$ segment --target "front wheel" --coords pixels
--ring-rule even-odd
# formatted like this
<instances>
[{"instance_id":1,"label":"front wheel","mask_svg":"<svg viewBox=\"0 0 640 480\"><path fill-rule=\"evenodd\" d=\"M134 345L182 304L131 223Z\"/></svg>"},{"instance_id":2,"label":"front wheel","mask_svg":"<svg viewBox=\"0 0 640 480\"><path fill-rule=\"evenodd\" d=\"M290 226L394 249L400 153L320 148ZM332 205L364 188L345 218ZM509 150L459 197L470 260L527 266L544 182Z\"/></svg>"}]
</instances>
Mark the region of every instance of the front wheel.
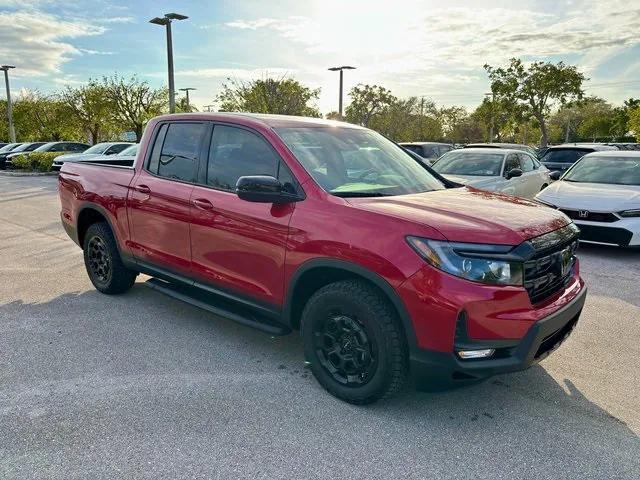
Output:
<instances>
[{"instance_id":1,"label":"front wheel","mask_svg":"<svg viewBox=\"0 0 640 480\"><path fill-rule=\"evenodd\" d=\"M108 224L104 222L99 222L91 225L86 232L83 245L85 266L90 279L97 290L106 294L116 294L123 293L132 287L138 273L131 270L124 265L120 256L114 236Z\"/></svg>"},{"instance_id":2,"label":"front wheel","mask_svg":"<svg viewBox=\"0 0 640 480\"><path fill-rule=\"evenodd\" d=\"M392 396L402 389L408 373L408 357L405 337L395 312L381 292L364 282L357 280L346 280L330 284L317 291L307 303L303 312L302 331L306 358L316 379L325 389L338 398L353 404L366 404Z\"/></svg>"}]
</instances>

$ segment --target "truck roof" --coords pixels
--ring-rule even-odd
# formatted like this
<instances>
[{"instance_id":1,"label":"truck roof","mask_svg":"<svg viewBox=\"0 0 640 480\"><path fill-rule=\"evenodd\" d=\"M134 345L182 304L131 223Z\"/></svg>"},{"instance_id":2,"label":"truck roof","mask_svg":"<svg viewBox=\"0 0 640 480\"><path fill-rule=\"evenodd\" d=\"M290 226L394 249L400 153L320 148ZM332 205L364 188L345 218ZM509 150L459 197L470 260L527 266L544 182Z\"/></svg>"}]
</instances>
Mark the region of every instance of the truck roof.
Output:
<instances>
[{"instance_id":1,"label":"truck roof","mask_svg":"<svg viewBox=\"0 0 640 480\"><path fill-rule=\"evenodd\" d=\"M339 127L359 129L363 129L363 127L349 123L318 118L296 116L269 114L234 112L196 112L194 113L184 113L164 115L154 119L158 121L169 120L195 120L226 121L243 124L248 126L257 124L264 127L276 128L281 127Z\"/></svg>"}]
</instances>

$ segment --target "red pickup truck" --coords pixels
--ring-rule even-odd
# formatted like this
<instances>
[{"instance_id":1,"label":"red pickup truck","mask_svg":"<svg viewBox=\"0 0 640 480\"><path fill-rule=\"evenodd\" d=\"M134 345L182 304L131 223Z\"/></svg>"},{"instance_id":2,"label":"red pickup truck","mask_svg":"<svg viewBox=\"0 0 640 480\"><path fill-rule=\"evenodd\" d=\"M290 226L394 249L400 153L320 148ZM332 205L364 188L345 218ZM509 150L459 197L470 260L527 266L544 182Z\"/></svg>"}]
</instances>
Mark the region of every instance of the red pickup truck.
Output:
<instances>
[{"instance_id":1,"label":"red pickup truck","mask_svg":"<svg viewBox=\"0 0 640 480\"><path fill-rule=\"evenodd\" d=\"M133 167L65 162L59 177L62 222L70 237L83 249L87 272L96 289L109 295L128 291L140 272L154 277L146 282L162 292L231 319L277 335L301 330L306 358L318 382L338 398L361 405L396 393L411 374L420 387L473 383L499 373L522 370L544 358L570 334L581 314L586 292L575 254L579 229L563 214L538 203L454 185L414 160L397 145L371 130L348 124L305 118L251 114L201 113L161 116L149 122Z\"/></svg>"}]
</instances>

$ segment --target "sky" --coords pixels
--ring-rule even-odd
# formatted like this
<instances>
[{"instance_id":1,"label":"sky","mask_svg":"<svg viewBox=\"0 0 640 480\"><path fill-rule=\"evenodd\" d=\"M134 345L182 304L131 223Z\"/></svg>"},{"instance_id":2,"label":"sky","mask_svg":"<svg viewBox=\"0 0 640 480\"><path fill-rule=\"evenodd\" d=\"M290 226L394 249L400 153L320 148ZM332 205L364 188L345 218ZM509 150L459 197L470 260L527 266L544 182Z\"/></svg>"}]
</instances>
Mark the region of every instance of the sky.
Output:
<instances>
[{"instance_id":1,"label":"sky","mask_svg":"<svg viewBox=\"0 0 640 480\"><path fill-rule=\"evenodd\" d=\"M338 109L338 74L326 68L339 65L353 65L357 69L345 72L345 93L358 83L383 85L399 97L424 96L443 106L460 105L473 108L490 88L483 64L505 65L512 56L528 61L563 61L577 66L590 79L584 85L586 92L619 103L630 96L640 97L640 0L433 1L427 0L321 0L285 1L223 0L199 1L129 0L0 0L0 63L18 67L11 71L12 91L34 88L44 93L111 74L136 75L156 86L167 85L165 28L148 23L150 18L174 11L188 16L188 20L173 23L173 38L176 88L194 87L190 99L198 108L215 103L215 99L227 77L241 80L288 75L321 92L317 105L323 113ZM0 84L0 95L4 96L4 82Z\"/></svg>"}]
</instances>

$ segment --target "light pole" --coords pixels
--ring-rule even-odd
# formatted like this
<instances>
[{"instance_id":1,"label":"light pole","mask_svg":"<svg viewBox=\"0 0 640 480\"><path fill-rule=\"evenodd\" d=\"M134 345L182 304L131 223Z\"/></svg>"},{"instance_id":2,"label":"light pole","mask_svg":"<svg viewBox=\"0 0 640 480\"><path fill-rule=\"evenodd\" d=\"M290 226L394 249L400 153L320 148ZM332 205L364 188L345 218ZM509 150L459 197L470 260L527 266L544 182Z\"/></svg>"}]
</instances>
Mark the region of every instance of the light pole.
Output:
<instances>
[{"instance_id":1,"label":"light pole","mask_svg":"<svg viewBox=\"0 0 640 480\"><path fill-rule=\"evenodd\" d=\"M196 90L196 88L191 87L187 87L185 88L181 88L178 90L183 91L184 91L186 95L186 107L188 112L190 112L190 104L189 91Z\"/></svg>"},{"instance_id":2,"label":"light pole","mask_svg":"<svg viewBox=\"0 0 640 480\"><path fill-rule=\"evenodd\" d=\"M15 66L9 65L1 65L0 70L4 71L6 89L7 103L7 112L9 128L9 134L11 143L16 143L16 138L15 129L13 124L12 107L12 103L10 93L10 86L8 73L9 69L15 68Z\"/></svg>"},{"instance_id":3,"label":"light pole","mask_svg":"<svg viewBox=\"0 0 640 480\"><path fill-rule=\"evenodd\" d=\"M175 99L174 76L172 42L171 24L173 20L184 20L188 18L187 16L175 13L169 13L164 15L164 17L155 17L148 22L158 25L166 26L167 46L168 68L169 104L170 113L175 113Z\"/></svg>"},{"instance_id":4,"label":"light pole","mask_svg":"<svg viewBox=\"0 0 640 480\"><path fill-rule=\"evenodd\" d=\"M491 92L489 93L485 93L485 96L491 96L491 119L490 128L489 139L489 143L493 143L494 128L495 116L495 92Z\"/></svg>"},{"instance_id":5,"label":"light pole","mask_svg":"<svg viewBox=\"0 0 640 480\"><path fill-rule=\"evenodd\" d=\"M339 115L342 120L343 104L343 70L351 70L357 68L350 66L341 66L339 67L332 67L327 70L332 71L340 71L339 82Z\"/></svg>"}]
</instances>

